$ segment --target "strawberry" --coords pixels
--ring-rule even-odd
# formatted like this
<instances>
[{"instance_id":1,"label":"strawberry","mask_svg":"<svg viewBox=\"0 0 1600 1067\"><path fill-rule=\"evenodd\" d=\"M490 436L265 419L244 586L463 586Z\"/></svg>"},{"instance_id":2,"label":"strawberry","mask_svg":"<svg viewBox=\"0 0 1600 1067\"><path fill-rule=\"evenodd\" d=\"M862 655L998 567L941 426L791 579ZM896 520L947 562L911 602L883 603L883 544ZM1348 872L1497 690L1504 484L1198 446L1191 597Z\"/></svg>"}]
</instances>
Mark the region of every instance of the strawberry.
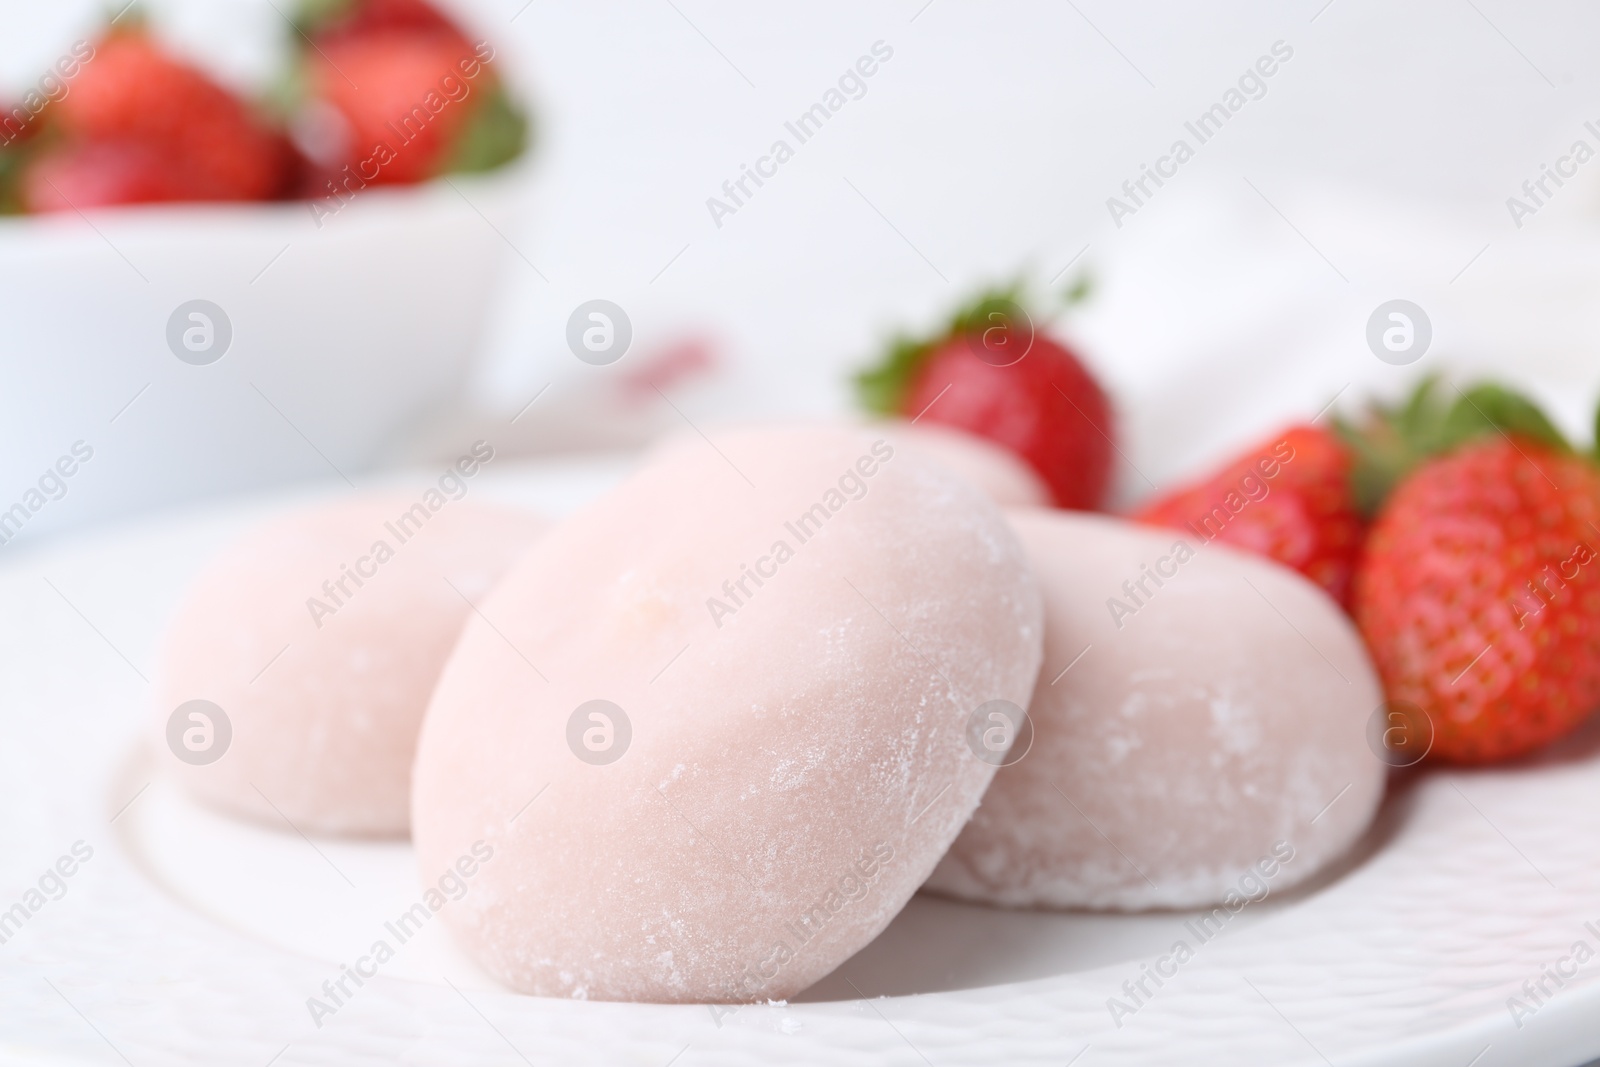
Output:
<instances>
[{"instance_id":1,"label":"strawberry","mask_svg":"<svg viewBox=\"0 0 1600 1067\"><path fill-rule=\"evenodd\" d=\"M1216 540L1277 560L1309 577L1347 609L1365 523L1356 506L1351 487L1352 452L1334 433L1311 425L1295 425L1229 461L1214 475L1145 504L1133 517L1139 522L1189 530L1204 542Z\"/></svg>"},{"instance_id":2,"label":"strawberry","mask_svg":"<svg viewBox=\"0 0 1600 1067\"><path fill-rule=\"evenodd\" d=\"M38 130L39 124L36 120L36 109L27 102L19 102L10 104L0 101L0 151L7 149L18 149L26 145Z\"/></svg>"},{"instance_id":3,"label":"strawberry","mask_svg":"<svg viewBox=\"0 0 1600 1067\"><path fill-rule=\"evenodd\" d=\"M78 207L150 200L262 200L284 194L294 161L286 140L255 117L248 106L197 69L169 56L143 31L117 31L97 44L94 61L83 66L68 94L50 105L41 117L44 128L36 153L22 174L23 198L32 211L66 208L61 194ZM52 192L48 184L60 176L91 199L80 203L68 191ZM89 173L99 162L112 170L101 181Z\"/></svg>"},{"instance_id":4,"label":"strawberry","mask_svg":"<svg viewBox=\"0 0 1600 1067\"><path fill-rule=\"evenodd\" d=\"M301 31L311 45L301 51L299 91L324 112L338 115L339 135L316 148L320 173L308 190L309 195L324 195L341 187L418 182L444 173L490 169L522 152L528 128L489 66L494 53L486 45L474 46L456 26L423 0L342 0L301 19Z\"/></svg>"},{"instance_id":5,"label":"strawberry","mask_svg":"<svg viewBox=\"0 0 1600 1067\"><path fill-rule=\"evenodd\" d=\"M365 160L377 144L388 145L395 157L371 169L375 176L367 179L377 184L418 182L442 172L447 154L470 118L473 108L447 104L434 113L424 102L431 93L434 100L446 100L439 83L446 78L465 84L458 63L478 64L470 45L453 35L386 31L358 37L346 37L328 43L308 57L311 92L340 112L348 128L347 152Z\"/></svg>"},{"instance_id":6,"label":"strawberry","mask_svg":"<svg viewBox=\"0 0 1600 1067\"><path fill-rule=\"evenodd\" d=\"M383 31L403 30L460 35L453 23L426 0L319 0L305 6L296 22L298 31L315 37L320 45L342 38L359 37Z\"/></svg>"},{"instance_id":7,"label":"strawberry","mask_svg":"<svg viewBox=\"0 0 1600 1067\"><path fill-rule=\"evenodd\" d=\"M1600 474L1588 461L1527 436L1485 438L1421 466L1399 486L1373 528L1356 587L1356 616L1392 702L1408 701L1427 711L1434 727L1433 754L1450 762L1479 763L1521 756L1567 732L1600 704Z\"/></svg>"},{"instance_id":8,"label":"strawberry","mask_svg":"<svg viewBox=\"0 0 1600 1067\"><path fill-rule=\"evenodd\" d=\"M65 144L39 157L25 172L20 193L23 208L30 214L124 204L165 202L185 199L188 191L181 175L156 151L138 141L101 141L82 144Z\"/></svg>"},{"instance_id":9,"label":"strawberry","mask_svg":"<svg viewBox=\"0 0 1600 1067\"><path fill-rule=\"evenodd\" d=\"M1483 763L1517 757L1560 737L1600 705L1600 472L1590 458L1577 455L1532 403L1491 385L1468 390L1452 407L1441 405L1428 381L1404 408L1377 410L1365 429L1350 431L1361 456L1359 478L1372 506L1381 506L1355 577L1354 613L1392 703L1408 702L1423 710L1433 725L1433 757L1459 763Z\"/></svg>"},{"instance_id":10,"label":"strawberry","mask_svg":"<svg viewBox=\"0 0 1600 1067\"><path fill-rule=\"evenodd\" d=\"M1000 444L1028 463L1048 485L1057 506L1090 510L1100 506L1110 483L1115 427L1110 402L1097 382L1068 348L1034 328L1016 302L1017 289L987 292L957 312L946 326L927 339L896 338L884 362L856 377L859 398L866 408L880 414L923 419L965 431Z\"/></svg>"}]
</instances>

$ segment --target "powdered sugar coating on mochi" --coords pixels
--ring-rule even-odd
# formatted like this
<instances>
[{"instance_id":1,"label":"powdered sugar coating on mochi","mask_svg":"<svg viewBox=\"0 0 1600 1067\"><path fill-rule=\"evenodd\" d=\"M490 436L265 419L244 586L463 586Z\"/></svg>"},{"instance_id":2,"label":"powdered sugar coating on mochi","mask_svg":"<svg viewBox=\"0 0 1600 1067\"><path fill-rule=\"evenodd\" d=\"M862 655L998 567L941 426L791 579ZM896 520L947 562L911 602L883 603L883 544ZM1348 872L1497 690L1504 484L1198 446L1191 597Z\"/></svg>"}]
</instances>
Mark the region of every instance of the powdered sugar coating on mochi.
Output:
<instances>
[{"instance_id":1,"label":"powdered sugar coating on mochi","mask_svg":"<svg viewBox=\"0 0 1600 1067\"><path fill-rule=\"evenodd\" d=\"M994 772L968 750L963 729L972 707L994 698L1025 702L1039 669L1042 605L1022 549L995 506L963 481L867 432L838 428L724 431L664 448L632 479L559 527L517 566L466 630L440 681L420 739L414 791L414 833L423 881L432 883L478 840L493 850L464 898L441 911L460 942L488 971L519 991L561 997L674 1002L784 999L812 984L871 940L912 895L964 824ZM632 724L630 744L614 762L592 766L568 747L567 722L581 703L612 700Z\"/></svg>"},{"instance_id":2,"label":"powdered sugar coating on mochi","mask_svg":"<svg viewBox=\"0 0 1600 1067\"><path fill-rule=\"evenodd\" d=\"M410 775L418 732L435 682L467 616L518 556L549 526L544 518L429 491L366 494L306 509L270 522L225 549L203 569L185 596L166 636L157 687L156 722L160 759L194 796L217 807L283 827L285 818L303 831L360 836L404 836L409 828ZM166 720L179 705L196 698L218 704L232 724L232 742L217 762L195 767L179 760L167 747Z\"/></svg>"},{"instance_id":3,"label":"powdered sugar coating on mochi","mask_svg":"<svg viewBox=\"0 0 1600 1067\"><path fill-rule=\"evenodd\" d=\"M1329 597L1289 569L1180 533L1157 531L1102 517L1020 509L1007 514L1027 548L1046 595L1045 665L1029 711L1034 730L1033 748L1019 763L1001 770L974 817L928 883L929 890L1001 905L1133 909L1193 907L1223 902L1252 864L1265 861L1271 892L1302 882L1348 849L1367 826L1383 794L1386 768L1367 747L1364 729L1382 697L1372 666L1354 628ZM1274 862L1279 841L1293 851L1290 862Z\"/></svg>"}]
</instances>

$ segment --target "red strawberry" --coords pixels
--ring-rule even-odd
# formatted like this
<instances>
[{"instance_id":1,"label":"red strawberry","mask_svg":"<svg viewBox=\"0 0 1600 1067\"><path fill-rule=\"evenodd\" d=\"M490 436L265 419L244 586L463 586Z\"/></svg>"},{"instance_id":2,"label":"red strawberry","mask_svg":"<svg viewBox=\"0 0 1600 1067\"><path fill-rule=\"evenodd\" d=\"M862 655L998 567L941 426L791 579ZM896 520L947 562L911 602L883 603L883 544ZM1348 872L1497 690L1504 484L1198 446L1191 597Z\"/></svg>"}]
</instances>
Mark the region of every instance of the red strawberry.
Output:
<instances>
[{"instance_id":1,"label":"red strawberry","mask_svg":"<svg viewBox=\"0 0 1600 1067\"><path fill-rule=\"evenodd\" d=\"M64 206L43 180L51 175L77 175L67 179L104 197L98 203L126 203L144 199L255 200L274 198L284 193L294 159L285 139L256 119L244 103L196 69L165 54L154 41L141 32L117 32L98 43L94 61L83 66L69 94L49 106L43 119L53 143L42 146L23 181L32 205L40 210ZM98 184L80 172L94 159L103 160L117 172Z\"/></svg>"},{"instance_id":2,"label":"red strawberry","mask_svg":"<svg viewBox=\"0 0 1600 1067\"><path fill-rule=\"evenodd\" d=\"M949 324L929 340L897 339L883 364L856 377L859 394L866 407L881 414L918 418L963 430L998 443L1026 461L1048 485L1058 506L1092 510L1101 504L1110 482L1115 426L1109 399L1071 350L1034 329L1008 290L984 294L955 315Z\"/></svg>"},{"instance_id":3,"label":"red strawberry","mask_svg":"<svg viewBox=\"0 0 1600 1067\"><path fill-rule=\"evenodd\" d=\"M1306 575L1347 608L1364 525L1350 489L1353 458L1348 448L1332 433L1308 424L1291 428L1234 458L1215 475L1146 504L1134 517L1140 522L1187 529L1204 541L1218 540L1274 559Z\"/></svg>"},{"instance_id":4,"label":"red strawberry","mask_svg":"<svg viewBox=\"0 0 1600 1067\"><path fill-rule=\"evenodd\" d=\"M318 171L307 184L307 196L339 196L370 184L415 183L444 173L489 170L519 155L527 144L528 122L511 101L490 65L494 54L485 44L473 45L459 28L424 0L344 0L304 21L299 29L311 46L301 48L302 89L328 113L339 116L335 123L305 125L307 151L316 156Z\"/></svg>"},{"instance_id":5,"label":"red strawberry","mask_svg":"<svg viewBox=\"0 0 1600 1067\"><path fill-rule=\"evenodd\" d=\"M0 100L0 150L11 148L19 148L27 144L39 128L34 108L22 102L8 104Z\"/></svg>"},{"instance_id":6,"label":"red strawberry","mask_svg":"<svg viewBox=\"0 0 1600 1067\"><path fill-rule=\"evenodd\" d=\"M1392 702L1409 701L1427 713L1434 727L1433 755L1457 763L1484 763L1522 755L1567 732L1600 704L1600 475L1590 461L1547 441L1519 434L1480 438L1441 458L1426 461L1400 483L1373 527L1356 581L1355 614Z\"/></svg>"},{"instance_id":7,"label":"red strawberry","mask_svg":"<svg viewBox=\"0 0 1600 1067\"><path fill-rule=\"evenodd\" d=\"M317 39L319 45L341 38L362 36L376 32L399 30L448 33L459 36L459 32L450 20L425 0L347 0L302 21L300 29Z\"/></svg>"},{"instance_id":8,"label":"red strawberry","mask_svg":"<svg viewBox=\"0 0 1600 1067\"><path fill-rule=\"evenodd\" d=\"M64 144L40 156L25 172L20 195L24 211L38 213L125 204L165 202L186 199L188 191L181 175L156 151L137 141L105 141L86 144Z\"/></svg>"},{"instance_id":9,"label":"red strawberry","mask_svg":"<svg viewBox=\"0 0 1600 1067\"><path fill-rule=\"evenodd\" d=\"M454 33L383 30L357 35L345 35L321 45L306 56L311 94L336 108L347 124L349 137L341 159L332 161L332 171L347 163L372 159L376 145L386 145L393 157L365 167L360 176L376 184L417 182L444 172L450 155L485 96L476 89L489 80L470 44ZM450 98L447 87L457 94L467 93L458 100ZM480 72L475 79L467 77L468 70Z\"/></svg>"}]
</instances>

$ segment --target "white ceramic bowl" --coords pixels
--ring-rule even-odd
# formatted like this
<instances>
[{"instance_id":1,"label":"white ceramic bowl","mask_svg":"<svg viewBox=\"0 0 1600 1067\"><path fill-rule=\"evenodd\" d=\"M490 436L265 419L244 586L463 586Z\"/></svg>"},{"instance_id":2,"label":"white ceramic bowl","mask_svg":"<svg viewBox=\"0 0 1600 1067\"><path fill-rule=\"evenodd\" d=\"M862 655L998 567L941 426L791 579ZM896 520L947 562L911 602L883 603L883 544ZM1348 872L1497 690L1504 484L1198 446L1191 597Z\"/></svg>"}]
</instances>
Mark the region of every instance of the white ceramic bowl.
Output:
<instances>
[{"instance_id":1,"label":"white ceramic bowl","mask_svg":"<svg viewBox=\"0 0 1600 1067\"><path fill-rule=\"evenodd\" d=\"M29 516L23 537L166 503L310 477L348 476L375 461L403 425L453 396L468 368L503 266L519 261L508 240L529 168L526 158L485 176L455 177L414 187L363 190L336 214L316 220L308 203L153 206L0 221L0 513L25 497L44 471L81 439L94 456L66 481L67 491ZM233 337L222 357L204 366L183 361L168 344L168 324L176 308L192 300L207 300L224 310Z\"/></svg>"}]
</instances>

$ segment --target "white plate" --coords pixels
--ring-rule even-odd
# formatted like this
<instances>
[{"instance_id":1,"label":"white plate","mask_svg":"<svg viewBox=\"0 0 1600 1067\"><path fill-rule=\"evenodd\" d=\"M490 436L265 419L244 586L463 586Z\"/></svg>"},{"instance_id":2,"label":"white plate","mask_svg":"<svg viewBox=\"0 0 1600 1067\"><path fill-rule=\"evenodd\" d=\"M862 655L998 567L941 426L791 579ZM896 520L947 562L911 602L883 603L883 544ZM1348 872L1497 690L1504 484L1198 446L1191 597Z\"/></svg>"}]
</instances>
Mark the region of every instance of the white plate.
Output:
<instances>
[{"instance_id":1,"label":"white plate","mask_svg":"<svg viewBox=\"0 0 1600 1067\"><path fill-rule=\"evenodd\" d=\"M0 565L0 920L75 843L94 852L0 945L0 1060L9 1063L381 1064L638 1064L650 1067L753 1063L1053 1065L1235 1063L1568 1067L1600 1054L1600 957L1558 986L1541 975L1582 941L1600 951L1600 729L1591 729L1535 763L1507 770L1418 774L1397 780L1377 826L1350 861L1315 885L1250 907L1118 1028L1107 1004L1176 938L1192 939L1181 915L1102 916L1002 912L919 896L874 943L794 1003L737 1009L574 1002L524 997L499 990L430 929L318 1029L305 1003L418 892L407 846L315 840L237 823L196 808L151 775L140 745L155 640L182 584L210 548L285 501L281 498L133 524ZM625 460L546 463L503 471L481 491L564 512L618 477ZM1553 993L1533 1013L1514 1020L1507 1000L1541 979Z\"/></svg>"}]
</instances>

